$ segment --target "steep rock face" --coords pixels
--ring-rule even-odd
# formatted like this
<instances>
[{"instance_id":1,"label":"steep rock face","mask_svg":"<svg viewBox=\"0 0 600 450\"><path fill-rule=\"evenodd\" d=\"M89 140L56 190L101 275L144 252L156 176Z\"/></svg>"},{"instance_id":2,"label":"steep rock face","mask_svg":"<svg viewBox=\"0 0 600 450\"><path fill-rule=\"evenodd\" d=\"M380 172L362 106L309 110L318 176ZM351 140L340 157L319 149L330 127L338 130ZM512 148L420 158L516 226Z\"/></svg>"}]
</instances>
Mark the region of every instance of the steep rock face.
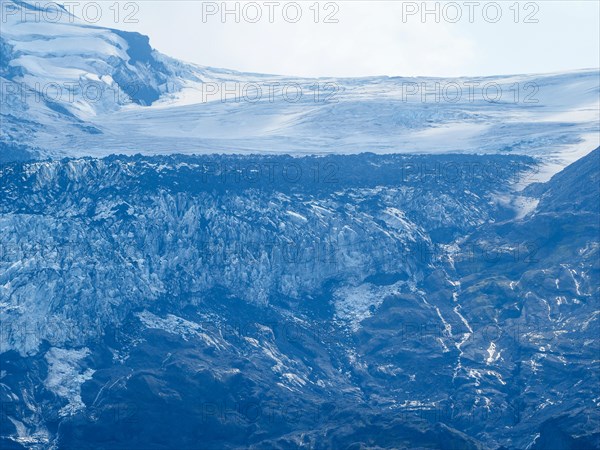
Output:
<instances>
[{"instance_id":1,"label":"steep rock face","mask_svg":"<svg viewBox=\"0 0 600 450\"><path fill-rule=\"evenodd\" d=\"M597 412L598 356L599 217L593 195L599 171L597 150L544 184L524 192L538 197L538 206L524 215L505 208L512 188L534 164L524 157L411 156L251 157L118 157L4 165L1 170L0 222L3 230L0 279L2 439L14 448L186 448L399 448L597 448L600 424ZM465 170L449 173L430 169L451 164ZM491 166L505 170L471 170Z\"/></svg>"},{"instance_id":2,"label":"steep rock face","mask_svg":"<svg viewBox=\"0 0 600 450\"><path fill-rule=\"evenodd\" d=\"M489 345L486 365L496 368L504 379L511 379L506 390L510 397L518 399L519 419L514 427L515 434L511 441L519 448L531 444L533 448L597 448L599 444L600 417L598 413L598 397L594 394L600 381L598 364L600 324L598 314L600 295L600 226L599 202L600 149L596 149L552 178L547 184L533 188L540 196L538 206L522 219L481 227L461 245L467 251L454 260L454 267L461 287L459 297L466 320L476 320L493 326L487 330ZM537 439L529 442L518 434L533 423L540 424ZM488 258L478 260L471 257L491 245L500 250ZM476 340L464 345L465 356L478 359ZM550 423L560 424L557 430Z\"/></svg>"},{"instance_id":3,"label":"steep rock face","mask_svg":"<svg viewBox=\"0 0 600 450\"><path fill-rule=\"evenodd\" d=\"M538 214L559 214L564 212L581 214L586 212L591 213L598 213L600 206L597 201L598 187L600 183L598 167L600 163L600 151L597 149L572 164L564 170L558 173L547 183L529 187L525 190L535 192L540 198L539 208L537 208Z\"/></svg>"},{"instance_id":4,"label":"steep rock face","mask_svg":"<svg viewBox=\"0 0 600 450\"><path fill-rule=\"evenodd\" d=\"M34 448L54 445L60 448L198 448L251 445L279 448L346 446L435 447L449 441L458 448L476 448L502 441L485 412L493 405L494 414L513 400L499 369L476 372L482 358L464 356L466 334L459 334L460 327L470 327L461 304L452 302L459 285L449 263L467 234L513 215L501 200L525 171L535 167L530 158L498 156L362 156L305 157L117 157L3 165L1 169L0 221L2 229L0 288L2 323L2 401L9 405L3 423L4 440ZM496 423L512 425L513 414L502 409Z\"/></svg>"}]
</instances>

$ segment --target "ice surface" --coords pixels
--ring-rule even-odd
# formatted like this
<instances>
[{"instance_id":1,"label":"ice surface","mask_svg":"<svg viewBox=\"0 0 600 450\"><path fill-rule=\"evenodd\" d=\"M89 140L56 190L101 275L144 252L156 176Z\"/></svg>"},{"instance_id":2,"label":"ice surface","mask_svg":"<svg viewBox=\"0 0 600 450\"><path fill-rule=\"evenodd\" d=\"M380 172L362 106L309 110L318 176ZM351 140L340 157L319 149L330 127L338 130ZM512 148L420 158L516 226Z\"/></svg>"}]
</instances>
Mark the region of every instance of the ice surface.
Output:
<instances>
[{"instance_id":1,"label":"ice surface","mask_svg":"<svg viewBox=\"0 0 600 450\"><path fill-rule=\"evenodd\" d=\"M539 156L544 162L535 181L545 181L554 173L599 146L599 74L597 69L558 73L448 79L391 77L309 79L244 73L183 63L152 50L145 36L93 26L66 15L60 23L24 22L12 14L3 26L2 37L7 69L2 76L4 102L2 140L11 144L25 144L40 151L42 156L104 156L109 154L230 153L270 153L309 154L374 152L379 153L513 153ZM72 93L63 88L57 98L47 84L76 85ZM89 87L96 86L103 95L94 99Z\"/></svg>"}]
</instances>

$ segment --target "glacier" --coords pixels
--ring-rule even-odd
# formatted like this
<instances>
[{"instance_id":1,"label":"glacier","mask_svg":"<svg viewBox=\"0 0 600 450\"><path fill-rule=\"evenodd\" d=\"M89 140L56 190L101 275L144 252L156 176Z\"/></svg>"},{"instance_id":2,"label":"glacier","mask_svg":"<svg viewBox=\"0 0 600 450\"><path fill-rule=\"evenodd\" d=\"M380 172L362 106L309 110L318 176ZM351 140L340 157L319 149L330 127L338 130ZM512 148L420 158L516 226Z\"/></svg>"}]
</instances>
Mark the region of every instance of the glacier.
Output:
<instances>
[{"instance_id":1,"label":"glacier","mask_svg":"<svg viewBox=\"0 0 600 450\"><path fill-rule=\"evenodd\" d=\"M168 57L151 48L147 36L94 26L64 13L58 23L27 22L18 14L9 14L3 24L1 44L3 64L0 74L2 103L11 107L2 111L3 128L0 140L5 155L15 146L40 157L89 156L102 157L113 153L126 154L277 153L282 154L373 153L515 153L543 157L545 172L543 181L600 144L598 137L600 79L596 69L550 74L450 78L416 77L323 78L311 79L244 73L189 64ZM14 1L2 0L3 10Z\"/></svg>"},{"instance_id":2,"label":"glacier","mask_svg":"<svg viewBox=\"0 0 600 450\"><path fill-rule=\"evenodd\" d=\"M3 14L0 47L0 449L321 449L400 448L568 450L600 448L600 313L600 73L597 68L562 73L442 79L430 77L304 78L237 72L178 61L154 50L145 35L92 25L64 10L57 22L29 21L16 11L41 12L42 2L0 0Z\"/></svg>"}]
</instances>

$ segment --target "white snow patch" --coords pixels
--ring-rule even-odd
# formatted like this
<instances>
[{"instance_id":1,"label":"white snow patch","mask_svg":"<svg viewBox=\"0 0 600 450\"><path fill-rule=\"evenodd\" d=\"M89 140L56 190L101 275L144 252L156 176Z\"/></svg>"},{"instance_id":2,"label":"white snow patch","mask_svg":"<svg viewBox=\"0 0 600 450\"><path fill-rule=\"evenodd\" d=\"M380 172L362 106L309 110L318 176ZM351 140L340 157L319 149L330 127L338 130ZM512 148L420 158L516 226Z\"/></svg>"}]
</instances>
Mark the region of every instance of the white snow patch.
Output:
<instances>
[{"instance_id":1,"label":"white snow patch","mask_svg":"<svg viewBox=\"0 0 600 450\"><path fill-rule=\"evenodd\" d=\"M377 309L388 295L398 291L400 287L404 282L399 282L395 284L387 286L378 286L368 283L362 284L358 286L344 286L336 291L333 296L335 309L335 316L336 320L346 323L354 331L358 330L361 322L372 315L372 310Z\"/></svg>"},{"instance_id":2,"label":"white snow patch","mask_svg":"<svg viewBox=\"0 0 600 450\"><path fill-rule=\"evenodd\" d=\"M153 329L158 329L173 334L181 336L185 341L192 337L198 337L202 339L206 345L219 349L223 349L223 344L204 332L201 325L171 314L168 314L165 318L161 318L147 311L135 314L146 327Z\"/></svg>"},{"instance_id":3,"label":"white snow patch","mask_svg":"<svg viewBox=\"0 0 600 450\"><path fill-rule=\"evenodd\" d=\"M77 350L70 350L58 348L51 348L45 356L48 363L48 375L44 383L47 389L53 392L60 397L67 400L69 403L58 412L61 417L72 415L85 407L81 397L81 385L86 381L92 378L95 371L89 368L84 370L83 361L90 353L89 349L85 348Z\"/></svg>"},{"instance_id":4,"label":"white snow patch","mask_svg":"<svg viewBox=\"0 0 600 450\"><path fill-rule=\"evenodd\" d=\"M489 365L495 362L499 359L501 355L501 351L496 352L496 346L494 342L490 342L490 344L487 350L488 356L486 359L486 365Z\"/></svg>"}]
</instances>

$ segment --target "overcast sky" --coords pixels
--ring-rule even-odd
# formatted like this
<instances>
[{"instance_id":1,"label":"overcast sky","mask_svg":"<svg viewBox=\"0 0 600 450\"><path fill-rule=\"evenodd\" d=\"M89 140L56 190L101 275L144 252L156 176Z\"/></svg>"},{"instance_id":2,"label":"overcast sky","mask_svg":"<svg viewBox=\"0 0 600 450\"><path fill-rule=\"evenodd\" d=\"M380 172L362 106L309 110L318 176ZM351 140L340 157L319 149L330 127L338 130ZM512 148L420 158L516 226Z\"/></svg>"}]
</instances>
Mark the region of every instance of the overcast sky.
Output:
<instances>
[{"instance_id":1,"label":"overcast sky","mask_svg":"<svg viewBox=\"0 0 600 450\"><path fill-rule=\"evenodd\" d=\"M121 10L116 24L113 11L108 10L113 1L103 2L103 15L98 24L122 29L138 31L149 36L153 47L168 55L199 64L255 72L307 76L367 76L376 75L419 76L452 76L550 72L600 66L599 1L507 1L493 2L479 1L475 6L466 2L427 2L426 8L431 12L423 17L423 3L395 1L352 1L320 2L318 9L313 7L314 1L298 1L302 16L295 22L299 7L283 0L271 6L267 2L228 2L227 8L231 11L223 20L223 2L143 0L129 6L126 1L116 2Z\"/></svg>"}]
</instances>

